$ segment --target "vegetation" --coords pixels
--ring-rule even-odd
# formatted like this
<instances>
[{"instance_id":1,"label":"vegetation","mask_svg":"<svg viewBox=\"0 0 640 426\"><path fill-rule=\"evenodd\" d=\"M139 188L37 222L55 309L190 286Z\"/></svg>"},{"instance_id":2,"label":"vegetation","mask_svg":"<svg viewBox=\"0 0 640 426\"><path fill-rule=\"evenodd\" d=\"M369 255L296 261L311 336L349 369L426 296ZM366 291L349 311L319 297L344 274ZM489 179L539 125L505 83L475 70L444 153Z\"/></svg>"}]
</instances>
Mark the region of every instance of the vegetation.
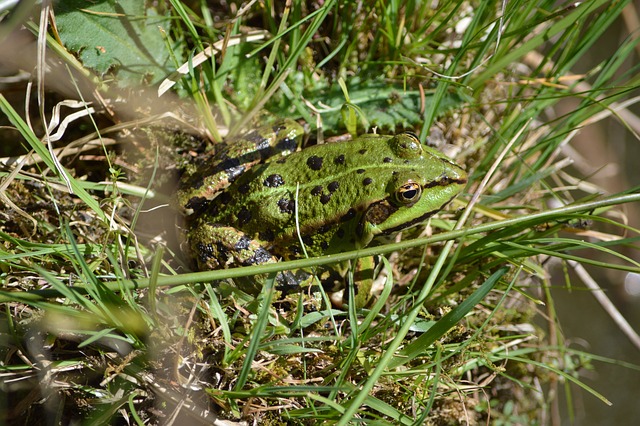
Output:
<instances>
[{"instance_id":1,"label":"vegetation","mask_svg":"<svg viewBox=\"0 0 640 426\"><path fill-rule=\"evenodd\" d=\"M599 0L579 4L547 1L418 1L156 2L88 2L72 0L51 5L25 1L3 12L2 55L17 78L2 83L0 258L2 312L0 381L6 422L16 424L130 424L213 423L255 421L264 424L368 423L385 424L542 424L559 420L557 394L564 391L571 408L571 382L607 404L607 398L585 384L579 373L597 357L565 345L554 308L548 265L638 272L638 230L625 223L618 206L640 200L638 187L607 193L571 162L577 155L569 148L579 132L608 117L637 135L629 107L635 103L640 80L637 61L628 65L638 47L635 33L589 70L581 62L630 3ZM313 143L367 132L390 133L408 128L455 159L470 173L465 193L430 222L360 251L252 267L206 272L191 271L182 253L171 199L180 172L210 145L284 116L306 122ZM371 256L380 256L380 297L367 309L331 307L324 295L310 290L282 296L270 280L258 296L248 295L232 284L235 279ZM566 286L575 286L573 276L565 273Z\"/></svg>"}]
</instances>

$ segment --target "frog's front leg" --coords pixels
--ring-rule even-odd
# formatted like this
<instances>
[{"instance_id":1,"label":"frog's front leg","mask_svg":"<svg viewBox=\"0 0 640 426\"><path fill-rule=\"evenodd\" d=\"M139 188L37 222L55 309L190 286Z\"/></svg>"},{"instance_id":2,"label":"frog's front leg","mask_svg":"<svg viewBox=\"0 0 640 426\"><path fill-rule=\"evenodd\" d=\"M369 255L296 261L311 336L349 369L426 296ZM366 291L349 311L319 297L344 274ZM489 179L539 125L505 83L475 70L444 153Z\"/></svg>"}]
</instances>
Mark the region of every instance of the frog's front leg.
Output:
<instances>
[{"instance_id":1,"label":"frog's front leg","mask_svg":"<svg viewBox=\"0 0 640 426\"><path fill-rule=\"evenodd\" d=\"M233 267L258 265L278 262L277 258L264 248L260 242L252 239L243 232L233 227L207 222L196 225L188 236L188 243L191 254L191 258L196 260L198 270L204 270L227 269ZM276 274L276 282L279 289L288 292L298 288L300 280L287 270ZM252 293L259 292L266 277L262 275L256 276L256 280L250 284L243 282L243 286L249 286L242 289Z\"/></svg>"},{"instance_id":2,"label":"frog's front leg","mask_svg":"<svg viewBox=\"0 0 640 426\"><path fill-rule=\"evenodd\" d=\"M349 282L348 275L350 271L353 273L352 277L354 285L355 304L356 308L365 308L371 305L376 298L372 291L374 279L374 273L376 266L375 258L371 256L359 258L352 264L348 262L337 267L329 268L323 273L332 279L325 279L321 274L321 279L326 290L330 292L330 298L334 306L338 308L343 308L345 304L349 304Z\"/></svg>"}]
</instances>

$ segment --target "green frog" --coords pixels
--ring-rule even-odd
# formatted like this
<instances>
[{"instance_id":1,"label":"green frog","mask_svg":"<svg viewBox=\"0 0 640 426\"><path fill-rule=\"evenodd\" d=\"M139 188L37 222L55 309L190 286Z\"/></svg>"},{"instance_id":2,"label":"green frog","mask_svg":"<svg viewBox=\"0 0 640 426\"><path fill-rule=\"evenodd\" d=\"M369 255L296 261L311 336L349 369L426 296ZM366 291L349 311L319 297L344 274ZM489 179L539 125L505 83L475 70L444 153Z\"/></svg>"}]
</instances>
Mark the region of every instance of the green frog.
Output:
<instances>
[{"instance_id":1,"label":"green frog","mask_svg":"<svg viewBox=\"0 0 640 426\"><path fill-rule=\"evenodd\" d=\"M461 192L468 179L465 171L437 150L421 144L417 136L409 131L393 135L366 134L347 141L322 144L299 149L304 131L301 125L292 120L285 120L272 126L261 127L236 140L221 145L183 178L177 199L187 218L187 242L189 254L199 270L207 270L276 262L281 259L289 259L335 253L366 247L376 236L389 235L424 221L439 211ZM296 285L296 277L280 273L278 280L282 286Z\"/></svg>"}]
</instances>

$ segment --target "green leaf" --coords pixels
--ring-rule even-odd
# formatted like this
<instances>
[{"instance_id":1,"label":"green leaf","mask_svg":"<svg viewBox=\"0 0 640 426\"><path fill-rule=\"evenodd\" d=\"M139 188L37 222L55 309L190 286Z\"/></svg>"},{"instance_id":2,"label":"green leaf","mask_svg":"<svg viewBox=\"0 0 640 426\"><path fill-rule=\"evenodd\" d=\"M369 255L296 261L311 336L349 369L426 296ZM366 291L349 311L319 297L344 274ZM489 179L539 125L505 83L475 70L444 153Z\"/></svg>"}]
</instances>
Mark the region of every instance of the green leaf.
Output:
<instances>
[{"instance_id":1,"label":"green leaf","mask_svg":"<svg viewBox=\"0 0 640 426\"><path fill-rule=\"evenodd\" d=\"M169 53L162 34L169 31L169 18L158 13L156 9L151 7L145 9L145 2L141 0L122 2L107 1L99 2L89 2L77 0L69 0L55 3L56 22L60 37L65 47L76 54L84 65L102 76L109 72L117 75L118 85L123 86L139 85L144 82L152 85L174 70L169 61Z\"/></svg>"},{"instance_id":2,"label":"green leaf","mask_svg":"<svg viewBox=\"0 0 640 426\"><path fill-rule=\"evenodd\" d=\"M402 85L390 83L384 79L362 82L357 78L353 78L346 82L349 98L348 102L351 107L358 107L358 114L363 114L359 119L367 118L369 127L375 127L384 132L395 132L397 128L406 128L410 129L420 127L423 121L421 113L423 98L425 110L433 107L432 94L427 92L424 99L418 90L406 90ZM325 132L336 133L348 127L341 114L342 108L345 103L345 96L343 90L337 83L329 87L316 89L310 92L306 90L302 96L312 104L318 106ZM462 103L459 96L450 91L445 94L439 105L436 114L440 114ZM292 100L280 98L279 105L268 104L267 108L276 115L287 115ZM297 93L290 96L298 97Z\"/></svg>"}]
</instances>

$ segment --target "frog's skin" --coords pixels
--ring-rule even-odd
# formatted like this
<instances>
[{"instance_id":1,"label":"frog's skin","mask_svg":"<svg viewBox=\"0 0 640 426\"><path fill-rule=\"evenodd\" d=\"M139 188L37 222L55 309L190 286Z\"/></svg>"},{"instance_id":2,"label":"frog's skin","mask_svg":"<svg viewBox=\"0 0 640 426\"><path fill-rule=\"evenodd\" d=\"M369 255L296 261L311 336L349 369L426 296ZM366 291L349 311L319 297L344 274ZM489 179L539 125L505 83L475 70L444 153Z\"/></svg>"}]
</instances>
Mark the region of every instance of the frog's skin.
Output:
<instances>
[{"instance_id":1,"label":"frog's skin","mask_svg":"<svg viewBox=\"0 0 640 426\"><path fill-rule=\"evenodd\" d=\"M196 210L188 219L188 244L191 256L200 270L245 266L301 257L304 253L299 242L299 232L309 256L335 253L366 247L377 235L389 235L422 222L440 210L461 192L467 180L466 172L437 150L422 145L414 134L408 132L389 136L367 134L348 141L311 146L295 153L291 147L303 129L295 122L286 119L275 132L273 127L259 129L249 134L251 143L242 142L241 156L250 157L245 146L265 147L267 138L272 146L285 146L284 152L273 158L252 157L252 167L239 163L231 153L234 148L230 144L210 158L213 165L188 176L181 198L185 211ZM223 170L224 163L230 165L230 171ZM208 182L197 187L193 182ZM257 135L269 136L263 141Z\"/></svg>"},{"instance_id":2,"label":"frog's skin","mask_svg":"<svg viewBox=\"0 0 640 426\"><path fill-rule=\"evenodd\" d=\"M293 120L284 120L272 126L265 126L247 133L243 137L223 143L217 144L214 154L208 153L199 159L198 163L188 168L182 177L180 187L177 193L177 204L187 216L205 210L208 203L223 192L236 178L257 164L263 163L267 160L275 159L278 155L285 156L299 149L304 131L303 127Z\"/></svg>"}]
</instances>

